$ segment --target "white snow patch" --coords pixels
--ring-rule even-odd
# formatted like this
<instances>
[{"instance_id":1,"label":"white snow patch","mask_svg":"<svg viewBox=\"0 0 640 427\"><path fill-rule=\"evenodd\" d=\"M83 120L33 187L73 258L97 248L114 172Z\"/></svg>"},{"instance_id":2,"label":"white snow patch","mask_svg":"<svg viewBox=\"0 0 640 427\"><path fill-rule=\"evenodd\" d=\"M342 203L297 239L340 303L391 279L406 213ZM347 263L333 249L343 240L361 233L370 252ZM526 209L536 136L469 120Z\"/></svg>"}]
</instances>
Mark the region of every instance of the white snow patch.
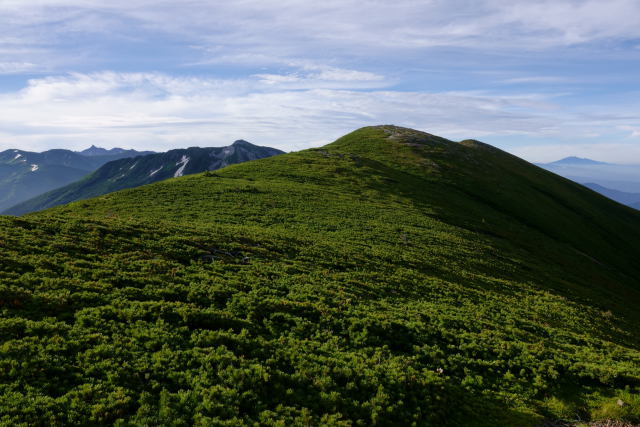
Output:
<instances>
[{"instance_id":1,"label":"white snow patch","mask_svg":"<svg viewBox=\"0 0 640 427\"><path fill-rule=\"evenodd\" d=\"M34 172L38 170L39 169L39 165L35 164L32 164L31 167L31 172Z\"/></svg>"},{"instance_id":2,"label":"white snow patch","mask_svg":"<svg viewBox=\"0 0 640 427\"><path fill-rule=\"evenodd\" d=\"M19 153L14 157L14 160L16 160L20 158L21 157L23 156Z\"/></svg>"},{"instance_id":3,"label":"white snow patch","mask_svg":"<svg viewBox=\"0 0 640 427\"><path fill-rule=\"evenodd\" d=\"M184 170L190 159L185 155L183 155L180 161L176 163L176 166L181 165L179 169L175 172L174 177L179 177L183 176L183 174Z\"/></svg>"},{"instance_id":4,"label":"white snow patch","mask_svg":"<svg viewBox=\"0 0 640 427\"><path fill-rule=\"evenodd\" d=\"M150 172L149 177L153 176L163 168L163 166L160 166L158 169L154 170L153 170Z\"/></svg>"},{"instance_id":5,"label":"white snow patch","mask_svg":"<svg viewBox=\"0 0 640 427\"><path fill-rule=\"evenodd\" d=\"M135 162L129 169L130 170L132 170L138 163L139 162Z\"/></svg>"}]
</instances>

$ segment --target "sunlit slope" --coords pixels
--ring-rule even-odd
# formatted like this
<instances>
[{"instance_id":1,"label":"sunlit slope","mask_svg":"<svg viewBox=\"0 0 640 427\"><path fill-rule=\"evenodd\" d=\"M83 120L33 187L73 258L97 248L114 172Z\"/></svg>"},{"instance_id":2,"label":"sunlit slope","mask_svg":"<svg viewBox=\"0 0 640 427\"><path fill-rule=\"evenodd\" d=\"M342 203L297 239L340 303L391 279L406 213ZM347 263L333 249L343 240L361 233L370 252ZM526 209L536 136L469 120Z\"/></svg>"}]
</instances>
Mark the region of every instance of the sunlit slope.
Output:
<instances>
[{"instance_id":1,"label":"sunlit slope","mask_svg":"<svg viewBox=\"0 0 640 427\"><path fill-rule=\"evenodd\" d=\"M527 425L545 419L633 418L639 415L640 355L639 214L578 185L475 141L456 143L408 129L387 126L360 129L325 147L236 165L211 173L184 177L79 202L22 218L0 218L0 293L5 341L1 351L0 419L10 423L46 419L61 423L112 423L119 420L135 424L296 423L310 424ZM617 398L629 404L617 407Z\"/></svg>"},{"instance_id":2,"label":"sunlit slope","mask_svg":"<svg viewBox=\"0 0 640 427\"><path fill-rule=\"evenodd\" d=\"M354 132L323 148L309 150L274 159L232 166L208 176L201 175L93 200L83 204L74 204L53 212L101 218L108 214L128 219L151 218L207 224L254 224L291 230L299 228L306 231L329 232L363 230L367 233L377 233L380 222L395 221L412 212L423 221L434 221L474 233L474 239L486 239L506 254L516 249L525 252L522 261L524 265L544 260L544 269L571 263L565 274L588 274L589 280L576 280L559 286L586 287L595 292L609 292L623 302L628 294L638 297L640 270L640 214L605 198L586 188L485 144L471 140L458 143L409 129L385 126L365 128ZM371 213L363 216L359 209L371 206ZM563 277L554 277L551 283L564 283ZM593 286L593 279L603 287Z\"/></svg>"}]
</instances>

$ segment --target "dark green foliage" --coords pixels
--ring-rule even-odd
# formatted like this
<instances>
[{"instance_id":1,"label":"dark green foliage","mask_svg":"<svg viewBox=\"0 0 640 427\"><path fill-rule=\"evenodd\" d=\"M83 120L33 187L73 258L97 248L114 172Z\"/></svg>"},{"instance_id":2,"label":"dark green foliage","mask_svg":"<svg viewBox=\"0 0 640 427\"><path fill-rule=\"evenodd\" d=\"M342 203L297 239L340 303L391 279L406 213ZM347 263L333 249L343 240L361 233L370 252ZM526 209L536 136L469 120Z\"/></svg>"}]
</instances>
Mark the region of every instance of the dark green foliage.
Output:
<instances>
[{"instance_id":1,"label":"dark green foliage","mask_svg":"<svg viewBox=\"0 0 640 427\"><path fill-rule=\"evenodd\" d=\"M615 418L638 422L640 381L640 264L640 215L577 185L475 141L458 144L415 131L387 126L361 129L325 147L227 167L216 172L185 177L91 199L20 218L0 217L0 424L233 425L532 425L546 418L565 420Z\"/></svg>"}]
</instances>

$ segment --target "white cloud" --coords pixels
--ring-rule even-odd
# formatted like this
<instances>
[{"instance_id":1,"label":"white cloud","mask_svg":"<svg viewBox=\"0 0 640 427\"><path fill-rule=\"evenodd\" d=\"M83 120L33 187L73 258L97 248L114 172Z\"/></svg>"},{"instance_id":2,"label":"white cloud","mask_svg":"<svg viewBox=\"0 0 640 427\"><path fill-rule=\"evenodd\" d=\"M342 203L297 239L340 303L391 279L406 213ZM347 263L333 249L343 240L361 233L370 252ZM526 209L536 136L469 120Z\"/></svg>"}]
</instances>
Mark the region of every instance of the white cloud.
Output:
<instances>
[{"instance_id":1,"label":"white cloud","mask_svg":"<svg viewBox=\"0 0 640 427\"><path fill-rule=\"evenodd\" d=\"M564 77L554 76L528 76L524 77L516 77L507 79L502 81L502 83L507 84L538 84L561 83L572 83L568 79ZM573 83L576 83L574 79Z\"/></svg>"},{"instance_id":2,"label":"white cloud","mask_svg":"<svg viewBox=\"0 0 640 427\"><path fill-rule=\"evenodd\" d=\"M634 138L636 137L640 137L640 126L623 126L625 125L621 126L620 125L620 129L630 132L630 136Z\"/></svg>"},{"instance_id":3,"label":"white cloud","mask_svg":"<svg viewBox=\"0 0 640 427\"><path fill-rule=\"evenodd\" d=\"M528 1L514 1L501 0L493 3L501 9L497 14L503 24L511 23L520 25L522 33L546 35L545 43L551 44L554 38L556 43L571 44L585 43L597 40L617 39L634 39L640 35L640 29L637 25L637 18L640 13L640 3L634 0L610 0L605 2L597 0L568 0L560 1L548 0L532 2Z\"/></svg>"},{"instance_id":4,"label":"white cloud","mask_svg":"<svg viewBox=\"0 0 640 427\"><path fill-rule=\"evenodd\" d=\"M200 46L208 53L201 61L255 61L266 63L276 60L321 58L323 62L338 58L371 56L373 52L386 55L390 60L406 51L438 46L501 49L534 50L611 40L634 40L640 36L637 18L640 14L640 3L635 0L546 0L533 2L528 0L466 0L434 1L397 0L393 2L377 0L326 0L322 2L311 2L304 0L250 0L227 2L214 2L202 0L169 1L165 0L112 0L108 2L93 0L5 0L0 3L0 47L4 45L3 39L19 39L22 45L29 44L47 48L59 54L65 50L57 45L64 40L75 40L82 46L82 34L100 34L111 39L119 37L136 39L146 33L169 34L191 45Z\"/></svg>"},{"instance_id":5,"label":"white cloud","mask_svg":"<svg viewBox=\"0 0 640 427\"><path fill-rule=\"evenodd\" d=\"M343 69L334 67L304 65L302 69L295 72L284 74L259 74L253 75L263 83L267 85L280 87L285 86L290 89L332 88L359 89L365 89L378 88L389 86L389 82L384 76L369 72Z\"/></svg>"},{"instance_id":6,"label":"white cloud","mask_svg":"<svg viewBox=\"0 0 640 427\"><path fill-rule=\"evenodd\" d=\"M14 74L28 72L33 70L36 68L35 64L27 62L0 62L0 75L7 74Z\"/></svg>"},{"instance_id":7,"label":"white cloud","mask_svg":"<svg viewBox=\"0 0 640 427\"><path fill-rule=\"evenodd\" d=\"M390 123L417 128L454 139L517 135L530 135L554 137L571 134L577 138L585 137L614 123L620 127L634 118L613 115L596 119L592 116L569 116L558 113L551 99L538 94L502 96L490 93L472 92L429 93L412 91L372 90L363 91L335 88L324 88L311 78L305 88L292 90L288 82L255 78L241 80L175 77L157 73L126 73L105 72L33 79L19 92L0 94L0 148L44 149L54 146L81 148L91 144L161 150L179 146L202 145L224 145L239 138L288 150L294 150L325 143L360 126ZM336 76L357 76L361 74L333 70ZM365 73L363 79L372 77Z\"/></svg>"},{"instance_id":8,"label":"white cloud","mask_svg":"<svg viewBox=\"0 0 640 427\"><path fill-rule=\"evenodd\" d=\"M238 137L293 150L328 141L359 126L392 122L455 138L519 135L578 139L624 132L623 138L639 135L637 105L607 106L612 112L608 117L561 105L553 96L527 93L505 95L514 85L586 82L584 78L524 74L545 73L545 64L519 72L524 56L534 66L540 52L582 45L571 53L583 58L609 52L592 46L614 42L640 39L640 2L633 0L541 0L395 0L326 0L318 3L305 0L248 0L223 2L204 0L0 0L0 75L25 73L54 76L33 79L20 91L4 88L0 100L0 146L43 149L53 146L124 145L156 149L188 145L225 144ZM451 72L458 76L500 70L501 92L448 91L455 83L437 90L438 84L427 82L429 66L444 75ZM141 72L64 73L74 70L136 69L138 56L144 57L142 69L171 69L167 73ZM178 67L210 77L174 77ZM242 78L212 78L237 71L241 67ZM456 55L438 57L438 46ZM403 73L412 73L408 83L402 81ZM432 87L425 92L415 87ZM604 73L593 75L597 81Z\"/></svg>"}]
</instances>

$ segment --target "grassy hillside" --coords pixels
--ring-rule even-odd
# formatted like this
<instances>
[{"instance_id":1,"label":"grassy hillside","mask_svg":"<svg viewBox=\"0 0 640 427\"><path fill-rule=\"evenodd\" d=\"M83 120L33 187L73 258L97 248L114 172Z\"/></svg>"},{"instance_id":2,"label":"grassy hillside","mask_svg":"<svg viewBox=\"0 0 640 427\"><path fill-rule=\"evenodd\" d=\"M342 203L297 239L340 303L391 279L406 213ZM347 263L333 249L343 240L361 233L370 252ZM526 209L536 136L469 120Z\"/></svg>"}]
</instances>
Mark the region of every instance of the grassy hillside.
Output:
<instances>
[{"instance_id":1,"label":"grassy hillside","mask_svg":"<svg viewBox=\"0 0 640 427\"><path fill-rule=\"evenodd\" d=\"M7 338L0 349L0 421L7 424L236 425L534 425L548 419L567 421L614 418L640 422L640 264L640 213L477 141L452 142L408 129L386 126L360 129L325 147L236 165L214 172L178 178L63 206L22 218L0 217L0 334Z\"/></svg>"}]
</instances>

